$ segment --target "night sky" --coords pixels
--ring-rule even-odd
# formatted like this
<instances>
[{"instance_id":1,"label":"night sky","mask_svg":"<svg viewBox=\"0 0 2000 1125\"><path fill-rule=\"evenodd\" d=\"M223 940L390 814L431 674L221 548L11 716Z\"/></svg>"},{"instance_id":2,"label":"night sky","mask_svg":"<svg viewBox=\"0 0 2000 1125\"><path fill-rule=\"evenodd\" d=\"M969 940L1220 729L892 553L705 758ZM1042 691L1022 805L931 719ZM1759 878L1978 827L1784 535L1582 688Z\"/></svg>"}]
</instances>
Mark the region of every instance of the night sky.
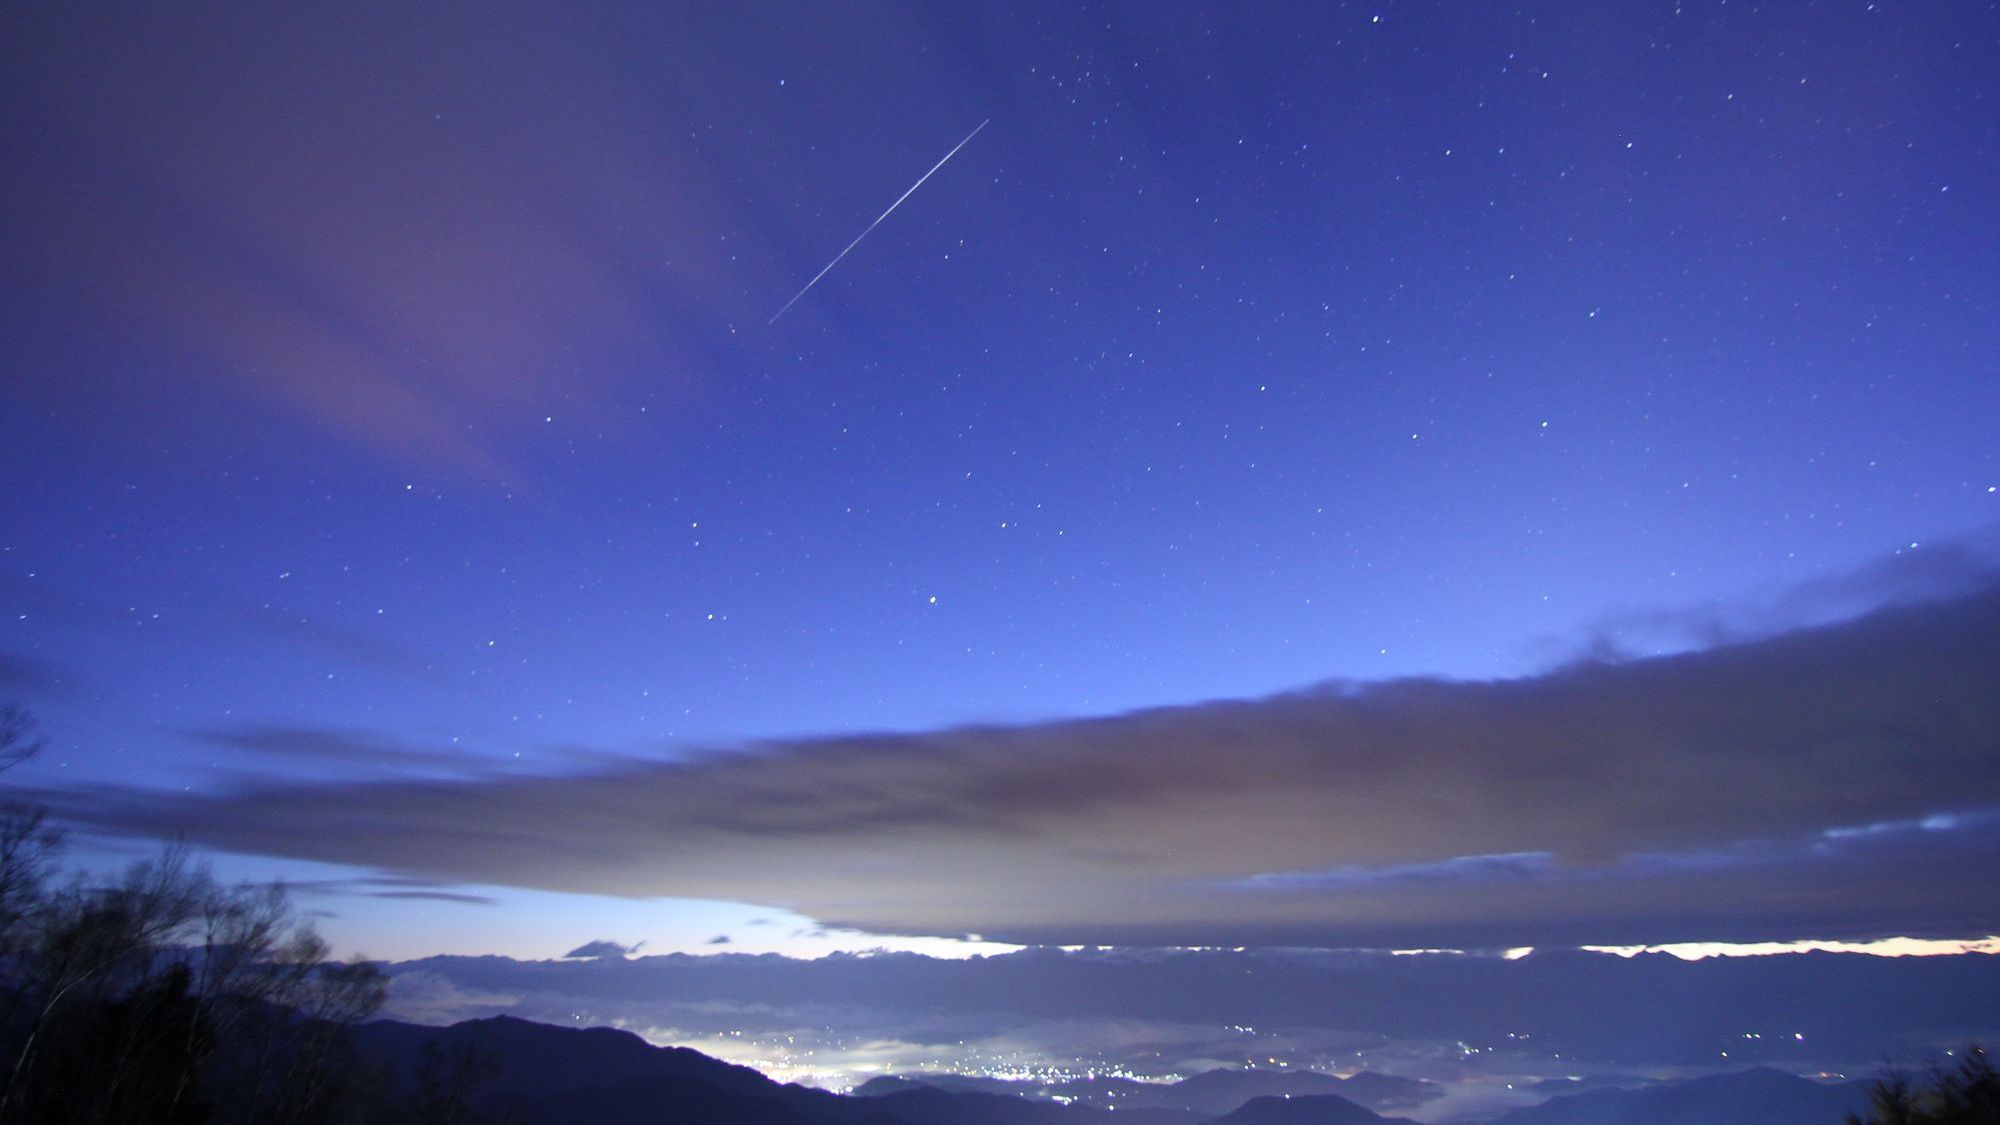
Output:
<instances>
[{"instance_id":1,"label":"night sky","mask_svg":"<svg viewBox=\"0 0 2000 1125\"><path fill-rule=\"evenodd\" d=\"M800 952L964 936L1048 944L1438 946L1977 937L2000 931L1990 875L2000 844L2000 12L1988 3L1084 4L10 7L0 22L0 688L39 717L49 750L5 779L61 813L84 857L119 858L180 834L235 874L291 880L344 952L558 954L587 940Z\"/></svg>"}]
</instances>

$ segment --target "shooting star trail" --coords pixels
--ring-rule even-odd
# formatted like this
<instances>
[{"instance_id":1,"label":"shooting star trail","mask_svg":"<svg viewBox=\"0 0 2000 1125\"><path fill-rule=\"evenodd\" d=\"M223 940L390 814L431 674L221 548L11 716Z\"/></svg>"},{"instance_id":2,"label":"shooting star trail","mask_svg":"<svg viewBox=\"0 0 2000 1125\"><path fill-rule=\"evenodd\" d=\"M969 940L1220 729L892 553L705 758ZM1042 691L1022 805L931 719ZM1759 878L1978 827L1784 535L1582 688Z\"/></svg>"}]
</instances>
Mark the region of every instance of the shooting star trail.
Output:
<instances>
[{"instance_id":1,"label":"shooting star trail","mask_svg":"<svg viewBox=\"0 0 2000 1125\"><path fill-rule=\"evenodd\" d=\"M815 285L899 206L917 190L990 122L990 118L981 122L895 201L822 269L767 322L767 326L771 325L795 304Z\"/></svg>"}]
</instances>

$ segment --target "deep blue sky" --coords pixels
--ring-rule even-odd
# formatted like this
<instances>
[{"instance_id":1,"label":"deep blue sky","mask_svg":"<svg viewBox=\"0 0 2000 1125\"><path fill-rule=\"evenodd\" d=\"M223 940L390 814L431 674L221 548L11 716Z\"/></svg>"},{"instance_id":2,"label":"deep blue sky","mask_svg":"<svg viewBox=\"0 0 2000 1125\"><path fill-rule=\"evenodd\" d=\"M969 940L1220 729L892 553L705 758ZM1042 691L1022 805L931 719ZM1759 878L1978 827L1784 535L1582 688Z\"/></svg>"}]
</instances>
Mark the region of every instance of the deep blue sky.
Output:
<instances>
[{"instance_id":1,"label":"deep blue sky","mask_svg":"<svg viewBox=\"0 0 2000 1125\"><path fill-rule=\"evenodd\" d=\"M1348 681L1530 677L1583 656L1640 657L1846 616L1885 598L1870 575L1943 544L1958 558L2000 520L2000 260L1994 199L2000 18L1990 4L1110 5L605 5L589 8L17 9L4 16L0 282L0 688L42 717L52 751L19 775L87 804L100 784L213 793L243 774L316 786L506 769L550 776L763 739L1092 716ZM540 897L465 923L496 949L571 943ZM770 315L971 129L991 122L774 325ZM413 861L361 866L454 880ZM1421 847L1368 863L1446 861ZM1938 811L1915 796L1890 821Z\"/></svg>"}]
</instances>

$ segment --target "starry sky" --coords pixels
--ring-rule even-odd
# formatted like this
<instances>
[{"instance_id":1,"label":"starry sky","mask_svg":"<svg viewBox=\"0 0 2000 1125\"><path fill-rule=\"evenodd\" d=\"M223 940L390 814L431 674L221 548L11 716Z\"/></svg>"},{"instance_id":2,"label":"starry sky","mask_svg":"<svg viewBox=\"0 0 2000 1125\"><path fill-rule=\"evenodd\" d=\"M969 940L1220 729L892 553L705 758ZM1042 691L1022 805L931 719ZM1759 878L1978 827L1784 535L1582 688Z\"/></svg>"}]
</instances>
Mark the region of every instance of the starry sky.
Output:
<instances>
[{"instance_id":1,"label":"starry sky","mask_svg":"<svg viewBox=\"0 0 2000 1125\"><path fill-rule=\"evenodd\" d=\"M2000 928L1966 873L2000 852L2000 442L1999 13L1989 4L1689 3L781 5L13 7L0 26L0 694L39 717L49 750L5 779L60 812L85 855L123 856L179 834L244 876L290 879L345 950L553 955L589 939L804 952L979 934L1014 943L1436 945L1982 936Z\"/></svg>"}]
</instances>

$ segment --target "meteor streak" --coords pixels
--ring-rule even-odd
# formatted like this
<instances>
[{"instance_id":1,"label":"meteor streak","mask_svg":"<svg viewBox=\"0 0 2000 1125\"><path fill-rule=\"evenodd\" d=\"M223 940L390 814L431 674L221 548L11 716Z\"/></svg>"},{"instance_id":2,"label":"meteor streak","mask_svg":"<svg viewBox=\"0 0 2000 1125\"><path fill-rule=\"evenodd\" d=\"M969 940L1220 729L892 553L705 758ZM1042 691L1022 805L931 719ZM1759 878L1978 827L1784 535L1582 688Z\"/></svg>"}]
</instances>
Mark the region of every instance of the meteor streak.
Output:
<instances>
[{"instance_id":1,"label":"meteor streak","mask_svg":"<svg viewBox=\"0 0 2000 1125\"><path fill-rule=\"evenodd\" d=\"M934 165L824 267L767 322L767 326L773 324L800 299L899 206L973 138L989 122L990 118L981 122Z\"/></svg>"}]
</instances>

